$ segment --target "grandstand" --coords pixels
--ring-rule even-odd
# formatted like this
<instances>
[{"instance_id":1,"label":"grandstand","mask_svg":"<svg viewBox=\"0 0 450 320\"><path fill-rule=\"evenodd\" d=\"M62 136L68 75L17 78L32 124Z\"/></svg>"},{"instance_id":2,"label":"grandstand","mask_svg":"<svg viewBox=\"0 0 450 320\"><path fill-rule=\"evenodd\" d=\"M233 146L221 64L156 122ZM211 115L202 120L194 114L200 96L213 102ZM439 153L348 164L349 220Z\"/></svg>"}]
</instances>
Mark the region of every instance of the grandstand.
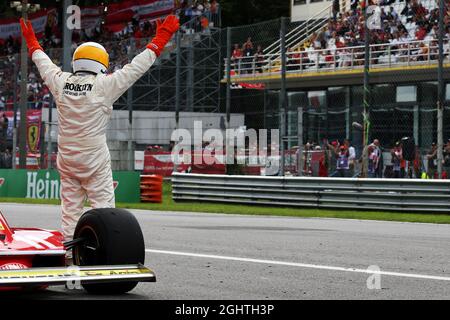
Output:
<instances>
[{"instance_id":1,"label":"grandstand","mask_svg":"<svg viewBox=\"0 0 450 320\"><path fill-rule=\"evenodd\" d=\"M290 77L300 76L305 77L309 73L316 73L326 71L349 71L356 72L363 67L364 61L363 16L361 7L350 8L350 1L341 0L340 13L334 13L332 3L308 20L302 22L286 34L287 57ZM438 11L436 0L429 0L406 2L398 0L390 0L388 5L379 5L377 12L384 28L371 31L370 62L372 68L382 68L407 67L418 65L437 64L437 43L436 32L438 17ZM280 38L263 49L264 54L257 56L247 57L252 63L233 63L232 67L234 71L233 80L250 82L271 80L281 73ZM444 50L447 60L450 56L449 33L447 28ZM447 23L450 19L447 13Z\"/></svg>"}]
</instances>

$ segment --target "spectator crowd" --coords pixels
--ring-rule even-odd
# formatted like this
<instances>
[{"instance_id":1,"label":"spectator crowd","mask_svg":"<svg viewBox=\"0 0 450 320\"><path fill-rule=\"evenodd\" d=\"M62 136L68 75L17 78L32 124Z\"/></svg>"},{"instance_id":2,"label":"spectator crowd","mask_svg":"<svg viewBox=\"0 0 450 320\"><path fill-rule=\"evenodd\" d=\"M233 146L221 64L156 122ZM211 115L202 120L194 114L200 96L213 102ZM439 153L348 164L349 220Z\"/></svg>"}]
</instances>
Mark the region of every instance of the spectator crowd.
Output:
<instances>
[{"instance_id":1,"label":"spectator crowd","mask_svg":"<svg viewBox=\"0 0 450 320\"><path fill-rule=\"evenodd\" d=\"M263 72L264 58L264 54L263 49L261 45L254 46L253 42L251 37L248 37L246 41L241 45L235 44L231 55L231 59L232 67L235 73L240 74L249 74L254 72L261 73Z\"/></svg>"},{"instance_id":2,"label":"spectator crowd","mask_svg":"<svg viewBox=\"0 0 450 320\"><path fill-rule=\"evenodd\" d=\"M148 21L139 22L134 18L121 32L111 32L101 23L91 30L87 31L83 29L73 31L72 42L72 52L76 49L77 45L83 42L92 41L98 42L104 45L110 56L110 71L114 72L128 62L131 57L145 46L156 31L156 21ZM10 37L6 39L0 39L0 111L13 110L14 100L19 101L20 93L20 88L18 84L21 78L20 71L20 60L21 38ZM195 30L198 21L201 30L215 24L220 23L219 3L215 0L198 0L189 5L187 0L177 1L175 13L180 16L181 24L192 20ZM43 36L40 41L46 52L57 65L62 66L62 29L55 16L49 14ZM28 64L28 78L27 91L28 109L40 109L49 105L50 101L50 94L48 89L37 75L37 70L34 64ZM182 29L186 32L186 26Z\"/></svg>"},{"instance_id":3,"label":"spectator crowd","mask_svg":"<svg viewBox=\"0 0 450 320\"><path fill-rule=\"evenodd\" d=\"M401 59L406 55L413 55L413 60L419 61L428 59L430 53L431 59L436 58L438 53L437 42L439 15L439 9L436 5L431 11L424 7L420 0L408 0L403 3L403 9L399 12L395 11L394 0L380 0L374 12L380 24L370 28L369 35L370 44L379 45L371 57L371 64L384 63L390 58L393 63L397 58ZM351 63L358 65L364 64L363 54L364 49L354 50L352 58L351 48L364 46L365 24L363 10L364 1L354 0L351 4L351 10L343 13L337 13L334 17L329 19L327 26L322 30L312 34L311 38L299 49L305 59L302 63L329 67L335 65L341 67L350 66ZM445 11L444 24L445 54L449 55L450 21L450 7ZM319 54L309 54L316 50L324 50ZM386 45L390 45L391 54L389 55Z\"/></svg>"},{"instance_id":4,"label":"spectator crowd","mask_svg":"<svg viewBox=\"0 0 450 320\"><path fill-rule=\"evenodd\" d=\"M341 142L336 140L330 142L325 138L321 144L314 142L308 142L304 145L303 162L303 174L306 175L324 177L357 177L382 178L450 179L450 139L447 140L443 147L442 172L442 176L439 178L438 171L437 145L434 141L425 153L421 153L418 146L411 144L412 139L404 139L396 142L393 148L383 148L378 139L374 139L371 143L361 150L356 150L350 140L346 139ZM318 155L314 161L313 152Z\"/></svg>"},{"instance_id":5,"label":"spectator crowd","mask_svg":"<svg viewBox=\"0 0 450 320\"><path fill-rule=\"evenodd\" d=\"M393 0L377 0L375 14L377 23L369 30L369 40L371 45L377 45L371 55L371 64L380 64L410 61L421 61L436 60L438 53L437 39L438 33L439 9L434 0L404 0L400 2ZM292 71L304 69L330 68L355 66L364 64L365 25L363 7L365 2L360 0L351 0L350 11L343 11L335 10L324 28L311 34L308 39L299 45L295 43L287 48L287 71ZM237 74L261 73L263 66L269 64L263 52L248 46L248 40L242 47L235 43L232 58L232 67ZM450 59L450 3L448 0L444 18L444 55ZM425 7L422 2L429 4Z\"/></svg>"}]
</instances>

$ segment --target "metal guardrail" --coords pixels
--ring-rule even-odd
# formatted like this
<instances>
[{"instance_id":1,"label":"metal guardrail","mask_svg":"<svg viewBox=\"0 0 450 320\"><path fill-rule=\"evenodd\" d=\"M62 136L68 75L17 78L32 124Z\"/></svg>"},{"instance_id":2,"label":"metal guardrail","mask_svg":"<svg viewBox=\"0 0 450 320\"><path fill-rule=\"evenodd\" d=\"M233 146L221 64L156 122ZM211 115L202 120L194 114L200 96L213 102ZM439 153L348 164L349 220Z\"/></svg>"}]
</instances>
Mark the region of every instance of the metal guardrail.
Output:
<instances>
[{"instance_id":1,"label":"metal guardrail","mask_svg":"<svg viewBox=\"0 0 450 320\"><path fill-rule=\"evenodd\" d=\"M393 179L320 178L296 177L234 176L173 173L172 178L172 193L174 201L196 201L280 206L314 208L325 208L363 210L377 210L390 211L450 213L450 180Z\"/></svg>"}]
</instances>

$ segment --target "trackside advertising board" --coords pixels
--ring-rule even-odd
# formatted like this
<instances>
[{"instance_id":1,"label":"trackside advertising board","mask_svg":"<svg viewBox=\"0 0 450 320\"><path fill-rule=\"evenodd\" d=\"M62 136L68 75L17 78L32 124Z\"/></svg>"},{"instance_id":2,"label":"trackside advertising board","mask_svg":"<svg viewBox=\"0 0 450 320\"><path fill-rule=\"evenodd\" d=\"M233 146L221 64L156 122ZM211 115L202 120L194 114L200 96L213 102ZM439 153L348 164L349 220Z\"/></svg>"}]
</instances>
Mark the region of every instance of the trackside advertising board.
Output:
<instances>
[{"instance_id":1,"label":"trackside advertising board","mask_svg":"<svg viewBox=\"0 0 450 320\"><path fill-rule=\"evenodd\" d=\"M58 172L55 170L22 170L0 169L0 197L28 198L35 199L60 199L60 181ZM140 202L140 176L138 172L120 171L114 171L113 176L116 202L122 202L133 203Z\"/></svg>"}]
</instances>

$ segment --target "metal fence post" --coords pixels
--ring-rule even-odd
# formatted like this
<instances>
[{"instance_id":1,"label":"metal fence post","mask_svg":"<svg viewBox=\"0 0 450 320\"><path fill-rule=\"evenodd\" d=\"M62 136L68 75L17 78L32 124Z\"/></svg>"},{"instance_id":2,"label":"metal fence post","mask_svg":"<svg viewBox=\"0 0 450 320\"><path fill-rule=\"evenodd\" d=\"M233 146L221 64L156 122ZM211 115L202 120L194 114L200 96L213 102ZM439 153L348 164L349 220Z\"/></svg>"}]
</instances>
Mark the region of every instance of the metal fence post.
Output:
<instances>
[{"instance_id":1,"label":"metal fence post","mask_svg":"<svg viewBox=\"0 0 450 320\"><path fill-rule=\"evenodd\" d=\"M52 138L51 134L52 126L52 114L53 100L53 96L50 92L50 97L48 111L48 131L47 150L47 169L51 169L52 167L51 159L52 151Z\"/></svg>"},{"instance_id":2,"label":"metal fence post","mask_svg":"<svg viewBox=\"0 0 450 320\"><path fill-rule=\"evenodd\" d=\"M28 109L27 100L27 89L28 67L28 51L24 37L22 35L21 56L21 72L20 95L20 112L19 135L19 168L24 169L26 168L27 152L27 107ZM28 9L28 0L22 0L22 18L26 20L28 19L27 9ZM16 154L14 150L13 156L14 162L15 160Z\"/></svg>"},{"instance_id":3,"label":"metal fence post","mask_svg":"<svg viewBox=\"0 0 450 320\"><path fill-rule=\"evenodd\" d=\"M370 33L368 21L368 9L369 1L365 0L364 13L364 19L365 23L364 32L365 49L364 62L364 74L363 97L363 142L362 169L361 176L364 177L367 175L368 167L368 155L366 155L367 151L367 147L369 140L370 119L369 115L370 109L370 68Z\"/></svg>"},{"instance_id":4,"label":"metal fence post","mask_svg":"<svg viewBox=\"0 0 450 320\"><path fill-rule=\"evenodd\" d=\"M437 158L438 166L437 166L439 178L442 178L443 164L443 111L445 98L445 94L443 76L443 67L444 52L443 48L444 28L444 13L445 1L441 0L439 2L439 19L438 42L439 51L438 64L438 88L437 111L437 149L438 147Z\"/></svg>"},{"instance_id":5,"label":"metal fence post","mask_svg":"<svg viewBox=\"0 0 450 320\"><path fill-rule=\"evenodd\" d=\"M176 34L176 68L175 91L175 129L179 129L179 116L180 108L181 80L180 78L181 74L181 34L179 30ZM178 160L178 156L174 162L173 172L177 172L179 159Z\"/></svg>"},{"instance_id":6,"label":"metal fence post","mask_svg":"<svg viewBox=\"0 0 450 320\"><path fill-rule=\"evenodd\" d=\"M298 107L297 112L297 127L298 145L297 170L297 175L299 176L303 176L303 124L303 107Z\"/></svg>"},{"instance_id":7,"label":"metal fence post","mask_svg":"<svg viewBox=\"0 0 450 320\"><path fill-rule=\"evenodd\" d=\"M179 127L179 123L180 101L180 94L181 90L180 89L181 81L180 77L181 73L180 67L181 69L181 34L179 30L176 34L176 68L175 99L175 111L176 129L180 128Z\"/></svg>"},{"instance_id":8,"label":"metal fence post","mask_svg":"<svg viewBox=\"0 0 450 320\"><path fill-rule=\"evenodd\" d=\"M133 106L133 85L127 90L127 97L128 119L128 140L127 147L128 151L127 156L127 170L131 171L134 169L133 162ZM133 39L131 39L130 48L128 55L129 62L132 58L132 57L135 52L135 44Z\"/></svg>"},{"instance_id":9,"label":"metal fence post","mask_svg":"<svg viewBox=\"0 0 450 320\"><path fill-rule=\"evenodd\" d=\"M45 150L44 146L45 142L45 131L43 130L45 127L45 121L41 121L40 126L41 129L39 131L39 151L40 157L39 166L42 170L44 167L44 163L45 159L44 158L45 154ZM49 158L48 160L47 158L47 164L48 162Z\"/></svg>"},{"instance_id":10,"label":"metal fence post","mask_svg":"<svg viewBox=\"0 0 450 320\"><path fill-rule=\"evenodd\" d=\"M279 110L280 126L279 124L280 132L280 142L281 164L279 172L279 176L284 176L285 170L285 149L286 127L287 110L286 103L286 41L285 37L286 33L286 28L285 19L283 16L281 19L280 33L281 53L281 84L279 100Z\"/></svg>"},{"instance_id":11,"label":"metal fence post","mask_svg":"<svg viewBox=\"0 0 450 320\"><path fill-rule=\"evenodd\" d=\"M68 28L67 21L69 17L69 13L67 11L68 7L72 5L72 0L64 0L63 3L64 4L63 9L63 19L62 23L63 27L63 71L68 72L72 71L71 70L71 64L72 58L71 54L72 36L72 29Z\"/></svg>"},{"instance_id":12,"label":"metal fence post","mask_svg":"<svg viewBox=\"0 0 450 320\"><path fill-rule=\"evenodd\" d=\"M226 55L226 78L227 82L226 89L226 129L230 129L230 121L231 99L231 39L232 29L229 27L226 28L227 32ZM226 174L229 174L228 170L229 166L225 165ZM229 159L229 155L225 154L227 160ZM225 146L225 150L228 150L228 146ZM227 143L227 141L224 142ZM226 133L225 136L226 138Z\"/></svg>"},{"instance_id":13,"label":"metal fence post","mask_svg":"<svg viewBox=\"0 0 450 320\"><path fill-rule=\"evenodd\" d=\"M13 130L12 153L11 151L12 157L12 169L16 169L16 161L17 139L17 83L18 67L17 67L19 59L17 54L15 55L14 56L14 76L15 78L13 82L14 83L13 102Z\"/></svg>"},{"instance_id":14,"label":"metal fence post","mask_svg":"<svg viewBox=\"0 0 450 320\"><path fill-rule=\"evenodd\" d=\"M227 44L226 48L227 52L226 73L227 84L226 91L226 128L229 129L230 127L230 120L231 98L231 37L232 29L229 27L227 27Z\"/></svg>"}]
</instances>

